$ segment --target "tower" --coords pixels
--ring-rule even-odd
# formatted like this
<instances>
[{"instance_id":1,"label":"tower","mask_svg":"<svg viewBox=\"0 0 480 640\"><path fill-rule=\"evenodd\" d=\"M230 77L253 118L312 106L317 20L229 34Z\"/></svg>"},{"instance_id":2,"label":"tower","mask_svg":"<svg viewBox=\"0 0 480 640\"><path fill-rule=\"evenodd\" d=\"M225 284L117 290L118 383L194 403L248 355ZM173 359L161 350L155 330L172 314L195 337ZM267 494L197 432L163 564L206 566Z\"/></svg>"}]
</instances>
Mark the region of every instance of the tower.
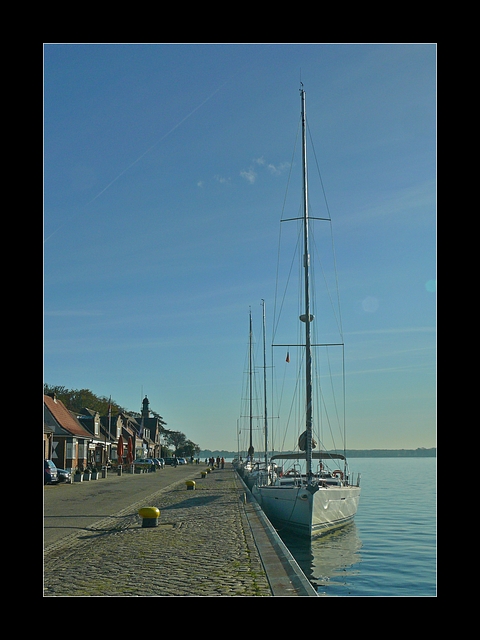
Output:
<instances>
[{"instance_id":1,"label":"tower","mask_svg":"<svg viewBox=\"0 0 480 640\"><path fill-rule=\"evenodd\" d=\"M147 419L149 418L149 401L147 397L146 395L142 402L142 413L141 411L142 418Z\"/></svg>"}]
</instances>

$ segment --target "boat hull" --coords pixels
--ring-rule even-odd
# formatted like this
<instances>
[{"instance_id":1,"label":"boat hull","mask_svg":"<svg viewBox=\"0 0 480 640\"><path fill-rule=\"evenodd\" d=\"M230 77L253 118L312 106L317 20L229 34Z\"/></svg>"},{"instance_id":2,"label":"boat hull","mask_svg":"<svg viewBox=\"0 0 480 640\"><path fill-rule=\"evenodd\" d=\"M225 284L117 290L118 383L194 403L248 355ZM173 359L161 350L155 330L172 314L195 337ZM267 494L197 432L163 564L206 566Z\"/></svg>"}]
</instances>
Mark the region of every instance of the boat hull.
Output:
<instances>
[{"instance_id":1,"label":"boat hull","mask_svg":"<svg viewBox=\"0 0 480 640\"><path fill-rule=\"evenodd\" d=\"M269 485L261 487L254 486L252 491L263 510L274 526L280 530L286 530L304 537L316 537L322 535L351 522L357 511L360 494L360 488L355 486L339 486L324 488L313 487L314 491L310 491L306 486L294 487Z\"/></svg>"}]
</instances>

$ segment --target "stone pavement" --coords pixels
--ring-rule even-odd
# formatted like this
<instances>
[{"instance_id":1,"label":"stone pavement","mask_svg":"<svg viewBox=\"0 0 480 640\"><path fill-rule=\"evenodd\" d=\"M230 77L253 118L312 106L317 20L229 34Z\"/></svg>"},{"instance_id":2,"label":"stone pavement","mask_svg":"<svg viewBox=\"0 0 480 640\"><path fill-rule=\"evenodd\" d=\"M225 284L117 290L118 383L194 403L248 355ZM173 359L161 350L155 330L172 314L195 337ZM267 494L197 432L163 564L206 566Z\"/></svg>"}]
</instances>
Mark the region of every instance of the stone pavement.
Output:
<instances>
[{"instance_id":1,"label":"stone pavement","mask_svg":"<svg viewBox=\"0 0 480 640\"><path fill-rule=\"evenodd\" d=\"M272 564L273 546L267 544L266 560L262 561L262 546L256 543L254 531L260 526L256 511L259 506L248 503L244 486L229 464L224 470L217 469L202 479L198 470L195 490L187 490L184 480L174 483L129 507L45 548L44 553L44 596L237 596L314 595L307 589L298 587L298 578L289 579L284 558L275 557ZM157 506L161 513L157 527L144 528L137 510L143 506ZM267 566L273 567L271 580Z\"/></svg>"}]
</instances>

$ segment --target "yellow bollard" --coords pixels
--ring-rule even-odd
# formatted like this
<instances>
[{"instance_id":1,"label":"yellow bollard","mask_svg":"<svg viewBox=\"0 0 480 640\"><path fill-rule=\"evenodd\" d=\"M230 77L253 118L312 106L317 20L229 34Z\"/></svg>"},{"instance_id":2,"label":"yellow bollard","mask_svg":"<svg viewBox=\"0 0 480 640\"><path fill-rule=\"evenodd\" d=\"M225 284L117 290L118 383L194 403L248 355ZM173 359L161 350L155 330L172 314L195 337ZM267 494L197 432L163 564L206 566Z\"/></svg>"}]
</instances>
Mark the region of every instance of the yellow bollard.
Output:
<instances>
[{"instance_id":1,"label":"yellow bollard","mask_svg":"<svg viewBox=\"0 0 480 640\"><path fill-rule=\"evenodd\" d=\"M143 518L142 524L142 528L156 527L158 524L158 519L160 515L160 510L155 507L144 507L138 510L138 514Z\"/></svg>"},{"instance_id":2,"label":"yellow bollard","mask_svg":"<svg viewBox=\"0 0 480 640\"><path fill-rule=\"evenodd\" d=\"M187 480L185 483L187 487L187 490L195 490L196 482L192 480Z\"/></svg>"}]
</instances>

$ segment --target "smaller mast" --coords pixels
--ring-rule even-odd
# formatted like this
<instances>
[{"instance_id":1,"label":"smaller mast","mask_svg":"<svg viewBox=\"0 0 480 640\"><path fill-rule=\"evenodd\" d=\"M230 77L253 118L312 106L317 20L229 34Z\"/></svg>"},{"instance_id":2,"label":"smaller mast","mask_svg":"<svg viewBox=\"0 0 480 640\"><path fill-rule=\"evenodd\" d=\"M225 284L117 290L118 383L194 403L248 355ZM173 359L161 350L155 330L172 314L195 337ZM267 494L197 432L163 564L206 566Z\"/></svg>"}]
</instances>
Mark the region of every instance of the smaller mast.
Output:
<instances>
[{"instance_id":1,"label":"smaller mast","mask_svg":"<svg viewBox=\"0 0 480 640\"><path fill-rule=\"evenodd\" d=\"M267 407L267 392L266 369L266 348L265 325L265 300L262 299L263 315L263 345L264 377L264 428L265 446L264 444L265 471L267 471L268 465L268 430Z\"/></svg>"},{"instance_id":2,"label":"smaller mast","mask_svg":"<svg viewBox=\"0 0 480 640\"><path fill-rule=\"evenodd\" d=\"M253 458L254 451L253 442L253 414L252 381L253 372L252 361L252 341L253 337L252 326L252 319L251 308L249 314L249 442L248 457Z\"/></svg>"}]
</instances>

